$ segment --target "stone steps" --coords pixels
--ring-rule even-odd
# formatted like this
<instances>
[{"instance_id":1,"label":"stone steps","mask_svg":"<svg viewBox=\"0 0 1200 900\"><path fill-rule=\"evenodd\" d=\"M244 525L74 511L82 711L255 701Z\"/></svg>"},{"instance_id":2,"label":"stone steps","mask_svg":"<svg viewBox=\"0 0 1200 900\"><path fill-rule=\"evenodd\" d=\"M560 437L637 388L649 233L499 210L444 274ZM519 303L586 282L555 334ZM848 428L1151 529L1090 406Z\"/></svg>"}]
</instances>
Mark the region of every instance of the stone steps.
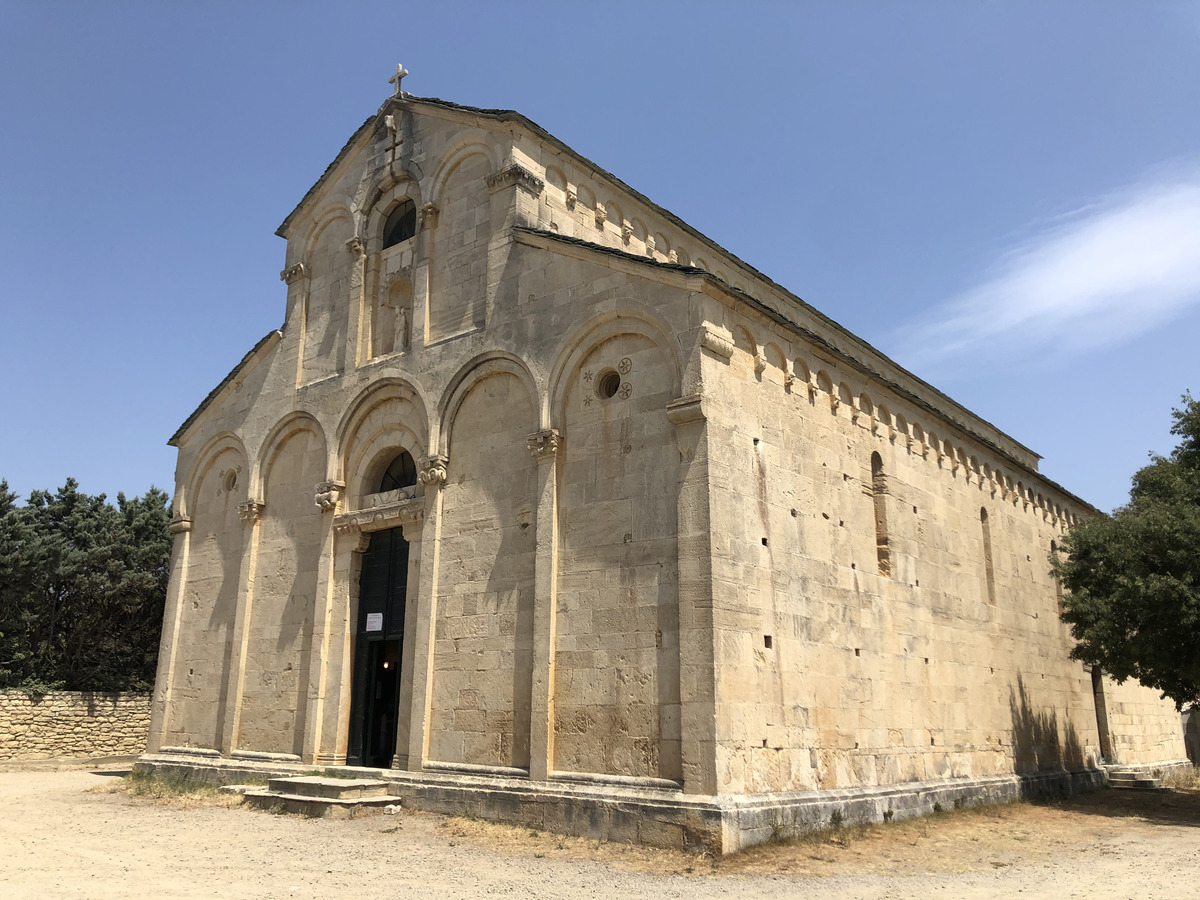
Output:
<instances>
[{"instance_id":1,"label":"stone steps","mask_svg":"<svg viewBox=\"0 0 1200 900\"><path fill-rule=\"evenodd\" d=\"M1160 779L1154 778L1137 772L1110 769L1108 773L1108 786L1115 789L1143 791L1165 791Z\"/></svg>"},{"instance_id":2,"label":"stone steps","mask_svg":"<svg viewBox=\"0 0 1200 900\"><path fill-rule=\"evenodd\" d=\"M389 806L399 806L400 798L388 793L388 784L381 780L328 778L316 776L270 778L266 791L256 785L229 785L222 790L243 794L247 803L259 808L314 817L349 818L381 812Z\"/></svg>"}]
</instances>

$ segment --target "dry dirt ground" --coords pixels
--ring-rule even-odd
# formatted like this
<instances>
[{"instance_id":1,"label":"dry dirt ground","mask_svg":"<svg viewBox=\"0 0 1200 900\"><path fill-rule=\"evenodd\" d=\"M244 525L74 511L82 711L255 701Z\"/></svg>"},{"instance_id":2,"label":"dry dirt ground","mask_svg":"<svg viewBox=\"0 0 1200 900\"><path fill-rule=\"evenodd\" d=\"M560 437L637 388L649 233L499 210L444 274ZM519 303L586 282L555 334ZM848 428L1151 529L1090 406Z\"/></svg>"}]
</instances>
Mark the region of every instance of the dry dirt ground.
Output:
<instances>
[{"instance_id":1,"label":"dry dirt ground","mask_svg":"<svg viewBox=\"0 0 1200 900\"><path fill-rule=\"evenodd\" d=\"M235 800L206 797L155 798L133 795L115 770L72 767L0 771L0 898L88 897L255 898L458 898L494 896L556 898L871 898L1195 898L1200 896L1200 790L1147 795L1107 791L1057 805L1020 804L959 812L878 827L845 829L820 839L762 848L720 860L532 832L526 830L414 812L349 820L313 820L232 806Z\"/></svg>"}]
</instances>

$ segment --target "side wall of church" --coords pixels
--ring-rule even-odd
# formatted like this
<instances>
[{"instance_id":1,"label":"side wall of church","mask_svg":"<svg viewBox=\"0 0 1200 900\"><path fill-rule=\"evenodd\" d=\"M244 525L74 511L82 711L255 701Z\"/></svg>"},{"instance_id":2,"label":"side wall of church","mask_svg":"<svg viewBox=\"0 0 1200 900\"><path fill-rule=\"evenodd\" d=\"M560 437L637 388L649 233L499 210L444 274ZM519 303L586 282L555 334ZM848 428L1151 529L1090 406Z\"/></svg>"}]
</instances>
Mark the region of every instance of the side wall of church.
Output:
<instances>
[{"instance_id":1,"label":"side wall of church","mask_svg":"<svg viewBox=\"0 0 1200 900\"><path fill-rule=\"evenodd\" d=\"M1069 632L1058 617L1059 591L1048 571L1048 556L1073 512L1064 496L893 392L744 316L726 315L731 356L710 355L705 370L711 448L718 711L717 779L723 792L823 789L1079 767L1099 760L1099 736L1089 676L1069 655ZM1129 703L1141 713L1136 728L1155 745L1144 754L1161 760L1181 758L1175 711L1132 684Z\"/></svg>"},{"instance_id":2,"label":"side wall of church","mask_svg":"<svg viewBox=\"0 0 1200 900\"><path fill-rule=\"evenodd\" d=\"M1147 764L1186 758L1186 750L1180 751L1181 732L1179 715L1172 704L1161 699L1158 692L1149 689L1131 680L1119 685L1106 676L1104 686L1108 724L1112 740L1114 757L1119 763L1128 765ZM1170 710L1165 715L1164 708Z\"/></svg>"}]
</instances>

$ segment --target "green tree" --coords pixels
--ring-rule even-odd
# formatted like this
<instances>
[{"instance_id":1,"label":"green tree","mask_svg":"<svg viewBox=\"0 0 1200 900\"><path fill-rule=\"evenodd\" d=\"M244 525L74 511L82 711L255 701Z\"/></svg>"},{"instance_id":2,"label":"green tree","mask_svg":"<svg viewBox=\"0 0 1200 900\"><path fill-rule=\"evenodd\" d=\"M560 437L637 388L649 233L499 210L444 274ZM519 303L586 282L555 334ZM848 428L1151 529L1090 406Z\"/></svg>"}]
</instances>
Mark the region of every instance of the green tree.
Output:
<instances>
[{"instance_id":1,"label":"green tree","mask_svg":"<svg viewBox=\"0 0 1200 900\"><path fill-rule=\"evenodd\" d=\"M1185 394L1182 408L1174 410L1172 433L1182 439L1168 457L1151 455L1151 463L1134 474L1129 503L1108 517L1096 517L1073 528L1063 539L1063 554L1052 560L1052 570L1065 588L1063 620L1070 624L1076 643L1072 657L1096 665L1121 682L1131 677L1175 700L1177 707L1200 702L1200 402Z\"/></svg>"},{"instance_id":2,"label":"green tree","mask_svg":"<svg viewBox=\"0 0 1200 900\"><path fill-rule=\"evenodd\" d=\"M0 686L60 687L77 690L145 690L153 685L166 589L171 542L167 494L153 487L144 496L128 499L121 493L114 508L103 495L90 496L79 491L73 478L54 493L34 490L21 508L6 483L0 480Z\"/></svg>"}]
</instances>

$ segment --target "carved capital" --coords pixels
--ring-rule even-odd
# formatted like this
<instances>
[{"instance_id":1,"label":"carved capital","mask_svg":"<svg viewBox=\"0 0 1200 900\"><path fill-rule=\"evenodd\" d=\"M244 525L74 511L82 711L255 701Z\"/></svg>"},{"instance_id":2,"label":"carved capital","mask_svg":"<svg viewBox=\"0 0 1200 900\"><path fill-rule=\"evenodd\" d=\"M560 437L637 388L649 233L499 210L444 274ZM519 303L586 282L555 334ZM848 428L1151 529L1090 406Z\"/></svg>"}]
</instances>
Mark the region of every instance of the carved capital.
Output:
<instances>
[{"instance_id":1,"label":"carved capital","mask_svg":"<svg viewBox=\"0 0 1200 900\"><path fill-rule=\"evenodd\" d=\"M655 252L656 244L655 238L652 236L648 236L645 243L646 255L653 258Z\"/></svg>"},{"instance_id":2,"label":"carved capital","mask_svg":"<svg viewBox=\"0 0 1200 900\"><path fill-rule=\"evenodd\" d=\"M429 455L419 460L419 466L418 481L423 485L427 486L439 487L445 483L447 476L448 457L440 454Z\"/></svg>"},{"instance_id":3,"label":"carved capital","mask_svg":"<svg viewBox=\"0 0 1200 900\"><path fill-rule=\"evenodd\" d=\"M366 254L366 245L362 238L358 236L354 236L345 243L346 249L353 255L360 258Z\"/></svg>"},{"instance_id":4,"label":"carved capital","mask_svg":"<svg viewBox=\"0 0 1200 900\"><path fill-rule=\"evenodd\" d=\"M540 195L544 187L544 181L533 173L516 163L512 163L488 176L486 180L489 188L494 192L514 185L536 197Z\"/></svg>"},{"instance_id":5,"label":"carved capital","mask_svg":"<svg viewBox=\"0 0 1200 900\"><path fill-rule=\"evenodd\" d=\"M567 188L565 195L565 203L568 209L574 211L578 201L576 190L572 188Z\"/></svg>"},{"instance_id":6,"label":"carved capital","mask_svg":"<svg viewBox=\"0 0 1200 900\"><path fill-rule=\"evenodd\" d=\"M734 349L733 341L713 330L706 327L701 334L701 347L721 357L728 359L732 357Z\"/></svg>"},{"instance_id":7,"label":"carved capital","mask_svg":"<svg viewBox=\"0 0 1200 900\"><path fill-rule=\"evenodd\" d=\"M702 421L706 419L701 395L694 394L669 402L665 410L669 421L677 427Z\"/></svg>"},{"instance_id":8,"label":"carved capital","mask_svg":"<svg viewBox=\"0 0 1200 900\"><path fill-rule=\"evenodd\" d=\"M602 228L607 219L607 209L598 203L594 211L595 226L598 228Z\"/></svg>"},{"instance_id":9,"label":"carved capital","mask_svg":"<svg viewBox=\"0 0 1200 900\"><path fill-rule=\"evenodd\" d=\"M428 203L421 206L418 212L420 225L422 229L431 230L437 227L440 209L435 203Z\"/></svg>"},{"instance_id":10,"label":"carved capital","mask_svg":"<svg viewBox=\"0 0 1200 900\"><path fill-rule=\"evenodd\" d=\"M329 511L335 508L345 487L345 482L334 480L322 482L316 485L315 492L315 505L323 511Z\"/></svg>"},{"instance_id":11,"label":"carved capital","mask_svg":"<svg viewBox=\"0 0 1200 900\"><path fill-rule=\"evenodd\" d=\"M678 254L676 250L672 249L668 255L668 262L672 264L678 264Z\"/></svg>"},{"instance_id":12,"label":"carved capital","mask_svg":"<svg viewBox=\"0 0 1200 900\"><path fill-rule=\"evenodd\" d=\"M756 375L761 375L765 370L767 366L766 358L761 354L757 354L754 358L754 370Z\"/></svg>"},{"instance_id":13,"label":"carved capital","mask_svg":"<svg viewBox=\"0 0 1200 900\"><path fill-rule=\"evenodd\" d=\"M527 437L527 446L534 457L538 459L552 458L557 452L561 444L561 434L557 429L551 428L537 431Z\"/></svg>"},{"instance_id":14,"label":"carved capital","mask_svg":"<svg viewBox=\"0 0 1200 900\"><path fill-rule=\"evenodd\" d=\"M248 524L252 524L259 521L265 509L265 503L254 499L250 499L238 505L238 514L242 521Z\"/></svg>"},{"instance_id":15,"label":"carved capital","mask_svg":"<svg viewBox=\"0 0 1200 900\"><path fill-rule=\"evenodd\" d=\"M307 275L308 271L306 266L302 261L286 268L280 272L280 279L290 286L293 283L298 279Z\"/></svg>"},{"instance_id":16,"label":"carved capital","mask_svg":"<svg viewBox=\"0 0 1200 900\"><path fill-rule=\"evenodd\" d=\"M184 515L177 515L170 520L168 525L170 533L174 534L178 534L190 532L193 527L193 517Z\"/></svg>"},{"instance_id":17,"label":"carved capital","mask_svg":"<svg viewBox=\"0 0 1200 900\"><path fill-rule=\"evenodd\" d=\"M624 243L628 244L632 238L633 232L632 224L627 220L623 220L621 230L622 239Z\"/></svg>"}]
</instances>

